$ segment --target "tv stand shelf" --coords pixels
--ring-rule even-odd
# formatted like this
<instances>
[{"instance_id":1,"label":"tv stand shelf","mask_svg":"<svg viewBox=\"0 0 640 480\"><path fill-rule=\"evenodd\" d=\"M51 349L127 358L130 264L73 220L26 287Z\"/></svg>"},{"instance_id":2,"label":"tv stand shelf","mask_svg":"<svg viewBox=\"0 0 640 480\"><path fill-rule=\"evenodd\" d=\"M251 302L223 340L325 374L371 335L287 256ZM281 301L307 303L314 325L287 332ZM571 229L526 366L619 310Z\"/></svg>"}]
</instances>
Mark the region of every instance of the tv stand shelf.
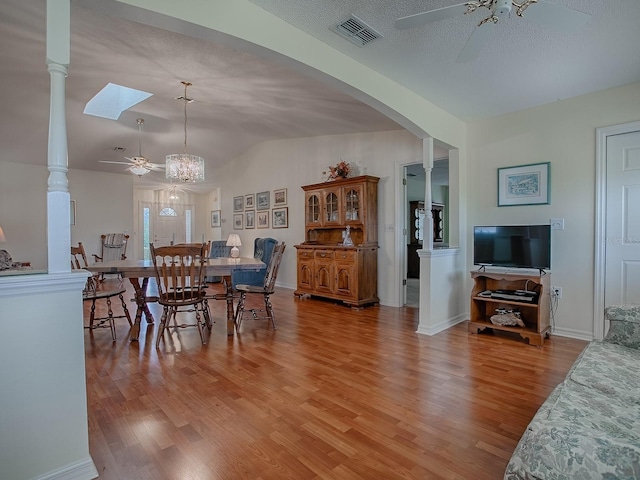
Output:
<instances>
[{"instance_id":1,"label":"tv stand shelf","mask_svg":"<svg viewBox=\"0 0 640 480\"><path fill-rule=\"evenodd\" d=\"M468 328L470 333L479 333L487 329L511 332L518 334L532 345L543 346L544 339L550 336L550 274L527 274L504 272L472 271L471 276L474 283L471 296L470 318ZM478 294L488 290L525 290L537 292L537 302L526 302L481 296ZM497 308L520 311L525 327L498 325L489 321Z\"/></svg>"}]
</instances>

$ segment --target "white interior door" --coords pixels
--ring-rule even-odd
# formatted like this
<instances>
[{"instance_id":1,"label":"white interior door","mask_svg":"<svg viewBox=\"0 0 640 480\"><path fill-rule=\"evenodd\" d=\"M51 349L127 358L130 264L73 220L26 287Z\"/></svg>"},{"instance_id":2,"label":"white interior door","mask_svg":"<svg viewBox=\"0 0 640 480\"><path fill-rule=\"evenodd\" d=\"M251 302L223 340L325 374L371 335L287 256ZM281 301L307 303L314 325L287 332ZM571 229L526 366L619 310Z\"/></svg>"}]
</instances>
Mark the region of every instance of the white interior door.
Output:
<instances>
[{"instance_id":1,"label":"white interior door","mask_svg":"<svg viewBox=\"0 0 640 480\"><path fill-rule=\"evenodd\" d=\"M155 246L164 246L173 244L186 242L186 226L185 209L183 205L179 205L173 204L169 205L165 204L156 204L154 210L155 211L150 224L151 230L153 233L152 238Z\"/></svg>"},{"instance_id":2,"label":"white interior door","mask_svg":"<svg viewBox=\"0 0 640 480\"><path fill-rule=\"evenodd\" d=\"M611 305L635 303L640 305L640 131L607 136L606 153L606 212L604 304Z\"/></svg>"}]
</instances>

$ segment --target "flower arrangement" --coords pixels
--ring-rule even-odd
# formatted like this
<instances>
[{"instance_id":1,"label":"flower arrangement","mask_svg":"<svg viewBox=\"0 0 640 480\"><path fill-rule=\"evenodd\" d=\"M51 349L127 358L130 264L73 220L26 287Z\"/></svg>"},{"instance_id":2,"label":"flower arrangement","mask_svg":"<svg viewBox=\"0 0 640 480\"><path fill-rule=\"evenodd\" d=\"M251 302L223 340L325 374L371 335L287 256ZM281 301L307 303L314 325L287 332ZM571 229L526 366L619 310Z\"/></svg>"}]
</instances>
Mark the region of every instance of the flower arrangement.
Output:
<instances>
[{"instance_id":1,"label":"flower arrangement","mask_svg":"<svg viewBox=\"0 0 640 480\"><path fill-rule=\"evenodd\" d=\"M335 166L329 166L329 171L327 181L335 180L338 178L347 178L351 170L350 164L342 160ZM323 174L327 174L327 172L323 172Z\"/></svg>"}]
</instances>

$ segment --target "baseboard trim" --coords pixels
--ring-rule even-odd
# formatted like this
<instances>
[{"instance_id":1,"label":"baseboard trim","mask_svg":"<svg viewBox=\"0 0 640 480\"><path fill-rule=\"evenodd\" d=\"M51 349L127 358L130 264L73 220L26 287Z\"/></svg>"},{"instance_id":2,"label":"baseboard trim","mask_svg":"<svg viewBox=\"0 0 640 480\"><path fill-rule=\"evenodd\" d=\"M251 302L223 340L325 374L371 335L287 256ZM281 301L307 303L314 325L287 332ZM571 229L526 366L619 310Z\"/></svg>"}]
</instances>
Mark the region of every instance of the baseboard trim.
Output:
<instances>
[{"instance_id":1,"label":"baseboard trim","mask_svg":"<svg viewBox=\"0 0 640 480\"><path fill-rule=\"evenodd\" d=\"M561 328L556 327L552 332L552 335L556 335L558 336L571 338L580 340L591 341L594 339L593 334L589 332L580 331L571 329Z\"/></svg>"},{"instance_id":2,"label":"baseboard trim","mask_svg":"<svg viewBox=\"0 0 640 480\"><path fill-rule=\"evenodd\" d=\"M430 327L424 327L420 325L416 331L416 333L431 336L435 335L449 328L465 321L468 319L468 314L461 314L446 320L440 322Z\"/></svg>"},{"instance_id":3,"label":"baseboard trim","mask_svg":"<svg viewBox=\"0 0 640 480\"><path fill-rule=\"evenodd\" d=\"M80 461L69 465L68 465L34 478L33 480L91 480L99 477L99 474L91 457L90 456Z\"/></svg>"}]
</instances>

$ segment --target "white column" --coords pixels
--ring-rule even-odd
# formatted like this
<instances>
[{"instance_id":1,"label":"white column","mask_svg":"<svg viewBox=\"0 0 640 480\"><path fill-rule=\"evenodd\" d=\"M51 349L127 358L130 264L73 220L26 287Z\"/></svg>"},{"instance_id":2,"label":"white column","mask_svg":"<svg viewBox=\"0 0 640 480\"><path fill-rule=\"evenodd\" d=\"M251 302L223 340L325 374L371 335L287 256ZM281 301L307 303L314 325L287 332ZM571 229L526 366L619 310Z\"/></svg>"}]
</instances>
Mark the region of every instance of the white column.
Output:
<instances>
[{"instance_id":1,"label":"white column","mask_svg":"<svg viewBox=\"0 0 640 480\"><path fill-rule=\"evenodd\" d=\"M425 199L424 203L425 207L425 215L423 235L423 250L433 251L433 226L432 203L431 178L433 167L433 160L434 154L432 137L427 138L423 139L423 165L425 172Z\"/></svg>"},{"instance_id":2,"label":"white column","mask_svg":"<svg viewBox=\"0 0 640 480\"><path fill-rule=\"evenodd\" d=\"M70 0L47 0L47 68L50 75L50 109L48 151L48 166L49 172L47 198L47 222L48 268L49 273L62 273L71 271L69 258L70 244L70 198L67 178L68 162L65 101L65 86L70 58Z\"/></svg>"}]
</instances>

